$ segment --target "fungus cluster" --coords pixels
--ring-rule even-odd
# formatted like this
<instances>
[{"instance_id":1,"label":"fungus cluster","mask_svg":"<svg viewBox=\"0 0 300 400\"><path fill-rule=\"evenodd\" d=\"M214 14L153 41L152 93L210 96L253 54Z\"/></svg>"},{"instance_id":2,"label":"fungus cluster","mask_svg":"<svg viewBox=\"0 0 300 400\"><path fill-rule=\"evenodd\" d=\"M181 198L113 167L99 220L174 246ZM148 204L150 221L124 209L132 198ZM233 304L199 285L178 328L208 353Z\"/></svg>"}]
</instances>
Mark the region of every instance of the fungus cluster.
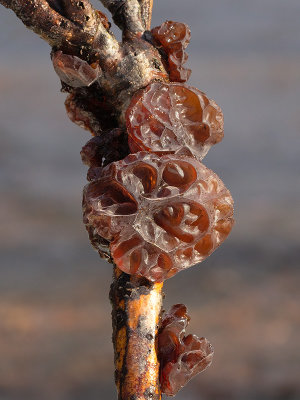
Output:
<instances>
[{"instance_id":1,"label":"fungus cluster","mask_svg":"<svg viewBox=\"0 0 300 400\"><path fill-rule=\"evenodd\" d=\"M83 196L83 218L92 244L102 257L115 264L111 293L116 372L115 376L119 400L131 399L160 400L162 392L172 397L194 376L210 365L213 354L212 347L206 339L184 334L189 321L186 307L180 303L174 306L160 319L162 299L162 282L178 273L204 260L226 239L233 225L233 199L220 178L203 164L202 160L213 145L223 139L223 115L220 107L203 92L186 84L192 71L184 66L188 58L186 51L191 35L189 27L184 23L167 21L151 30L152 0L99 0L110 12L115 23L122 31L122 41L118 42L110 29L111 25L106 16L92 6L89 0L0 0L0 4L14 11L24 24L50 44L53 67L61 80L62 91L69 93L65 103L69 118L76 124L92 133L93 137L81 150L82 161L89 167L87 176L89 183L85 186Z\"/></svg>"},{"instance_id":2,"label":"fungus cluster","mask_svg":"<svg viewBox=\"0 0 300 400\"><path fill-rule=\"evenodd\" d=\"M184 66L188 58L186 51L191 35L189 27L183 23L168 21L149 31L151 12L150 3L140 4L110 1L101 1L111 10L115 21L123 31L123 41L120 45L109 31L110 25L106 17L85 0L61 9L58 2L50 14L55 15L63 10L69 15L72 25L61 17L61 21L55 19L64 39L53 47L51 56L54 68L62 82L63 90L69 93L66 103L67 112L72 121L91 132L94 137L81 150L82 161L89 167L87 176L89 183L85 186L83 196L83 218L92 244L100 254L127 274L144 279L151 285L159 283L204 260L226 239L233 225L233 199L220 178L201 162L211 147L222 140L224 133L222 112L219 106L204 93L186 84L192 71ZM162 318L158 336L158 353L160 364L160 386L163 393L172 396L194 376L210 365L213 354L212 347L206 339L184 334L189 321L185 305L177 304ZM59 33L37 30L53 45ZM16 12L25 12L16 2ZM85 47L81 45L83 39L87 42Z\"/></svg>"},{"instance_id":3,"label":"fungus cluster","mask_svg":"<svg viewBox=\"0 0 300 400\"><path fill-rule=\"evenodd\" d=\"M187 60L185 50L190 38L190 31L185 24L168 21L152 30L153 41L164 56L170 81L154 81L133 96L125 114L126 130L115 129L106 131L90 140L81 152L83 162L89 166L88 176L89 184L84 188L83 203L84 221L92 243L101 255L114 263L125 273L145 278L154 283L161 282L205 259L226 239L233 225L233 199L220 178L203 164L202 160L213 145L221 141L223 137L223 115L220 107L203 92L184 83L191 73L182 66ZM189 319L184 305L175 305L162 320L158 341L161 366L160 381L162 393L173 395L196 374L202 371L212 362L213 350L207 340L193 335L184 336Z\"/></svg>"}]
</instances>

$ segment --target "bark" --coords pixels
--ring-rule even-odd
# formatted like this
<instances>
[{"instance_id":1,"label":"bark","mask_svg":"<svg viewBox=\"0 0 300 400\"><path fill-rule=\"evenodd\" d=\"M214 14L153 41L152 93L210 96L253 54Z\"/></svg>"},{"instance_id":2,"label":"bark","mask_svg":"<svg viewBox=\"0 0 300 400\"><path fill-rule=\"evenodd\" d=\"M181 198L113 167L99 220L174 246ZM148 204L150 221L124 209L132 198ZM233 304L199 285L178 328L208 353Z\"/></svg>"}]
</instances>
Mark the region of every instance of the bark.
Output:
<instances>
[{"instance_id":1,"label":"bark","mask_svg":"<svg viewBox=\"0 0 300 400\"><path fill-rule=\"evenodd\" d=\"M74 16L74 7L70 7L67 11L62 1L56 0L49 1L43 0L0 0L1 4L15 12L15 13L27 27L39 35L53 47L72 54L87 54L91 57L100 52L100 56L104 59L115 55L119 48L118 44L114 37L108 33L99 16L90 6L87 11L77 7L78 11L78 15L82 20L84 15L89 17L88 21L85 17L85 24L80 26L72 15Z\"/></svg>"},{"instance_id":2,"label":"bark","mask_svg":"<svg viewBox=\"0 0 300 400\"><path fill-rule=\"evenodd\" d=\"M140 33L141 34L145 31L145 27L142 20L141 9L140 5L138 0L100 0L105 7L111 12L113 19L117 26L121 28L125 37L128 32L136 34Z\"/></svg>"},{"instance_id":3,"label":"bark","mask_svg":"<svg viewBox=\"0 0 300 400\"><path fill-rule=\"evenodd\" d=\"M153 0L138 0L140 4L141 10L141 14L142 20L146 30L150 30L151 24L152 12L153 4Z\"/></svg>"},{"instance_id":4,"label":"bark","mask_svg":"<svg viewBox=\"0 0 300 400\"><path fill-rule=\"evenodd\" d=\"M121 28L123 32L142 33L146 30L150 29L152 13L153 0L100 0L105 7L110 11L117 26Z\"/></svg>"},{"instance_id":5,"label":"bark","mask_svg":"<svg viewBox=\"0 0 300 400\"><path fill-rule=\"evenodd\" d=\"M126 274L115 268L113 284L111 286L110 297L112 305L113 337L115 356L115 377L119 400L161 400L161 394L159 380L159 364L157 354L157 335L159 324L162 302L162 288L163 284L150 284L146 279L137 279Z\"/></svg>"}]
</instances>

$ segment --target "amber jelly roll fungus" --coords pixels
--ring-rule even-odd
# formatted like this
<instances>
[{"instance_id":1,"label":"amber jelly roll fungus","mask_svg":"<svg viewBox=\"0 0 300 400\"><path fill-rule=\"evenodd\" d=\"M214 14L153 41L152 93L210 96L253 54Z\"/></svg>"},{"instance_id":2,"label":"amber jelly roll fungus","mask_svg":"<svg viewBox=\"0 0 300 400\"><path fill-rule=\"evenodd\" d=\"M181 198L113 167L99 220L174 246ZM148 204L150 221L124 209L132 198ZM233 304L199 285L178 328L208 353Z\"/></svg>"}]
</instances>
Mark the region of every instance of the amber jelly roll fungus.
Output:
<instances>
[{"instance_id":1,"label":"amber jelly roll fungus","mask_svg":"<svg viewBox=\"0 0 300 400\"><path fill-rule=\"evenodd\" d=\"M169 312L164 316L160 328L158 338L159 358L161 363L160 372L160 381L162 392L172 397L191 379L197 374L204 371L212 362L213 354L213 349L209 342L204 338L199 338L195 335L190 334L185 337L185 331L190 320L185 304L178 304L173 306Z\"/></svg>"},{"instance_id":2,"label":"amber jelly roll fungus","mask_svg":"<svg viewBox=\"0 0 300 400\"><path fill-rule=\"evenodd\" d=\"M97 238L100 237L109 242L110 253L115 264L126 273L144 277L153 282L160 282L172 276L178 272L204 260L226 239L233 225L233 201L231 195L219 178L199 161L192 157L173 155L160 156L145 152L138 152L102 168L96 167L89 172L93 180L85 187L83 199L84 222L91 236L93 245L97 248Z\"/></svg>"},{"instance_id":3,"label":"amber jelly roll fungus","mask_svg":"<svg viewBox=\"0 0 300 400\"><path fill-rule=\"evenodd\" d=\"M156 27L151 30L152 35L158 48L161 50L163 57L165 56L167 65L166 68L169 73L170 81L177 82L184 82L188 80L191 74L191 70L183 67L188 59L188 55L184 52L190 41L191 35L190 29L185 23L170 21L166 21L160 26Z\"/></svg>"},{"instance_id":4,"label":"amber jelly roll fungus","mask_svg":"<svg viewBox=\"0 0 300 400\"><path fill-rule=\"evenodd\" d=\"M138 92L133 98L126 114L126 121L129 139L129 147L132 152L141 151L143 150L160 155L167 154L184 154L189 155L201 160L213 145L221 141L224 135L223 115L219 106L198 89L179 83L166 83L154 82L145 89Z\"/></svg>"}]
</instances>

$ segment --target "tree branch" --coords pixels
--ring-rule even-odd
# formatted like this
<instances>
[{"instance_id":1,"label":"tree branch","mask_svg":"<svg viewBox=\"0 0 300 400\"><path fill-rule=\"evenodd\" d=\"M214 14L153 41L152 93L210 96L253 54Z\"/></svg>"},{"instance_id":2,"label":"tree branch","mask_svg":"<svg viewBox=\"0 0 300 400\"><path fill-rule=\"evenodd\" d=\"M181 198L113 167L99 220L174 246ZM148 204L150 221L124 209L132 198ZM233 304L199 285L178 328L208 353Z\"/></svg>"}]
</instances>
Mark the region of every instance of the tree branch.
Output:
<instances>
[{"instance_id":1,"label":"tree branch","mask_svg":"<svg viewBox=\"0 0 300 400\"><path fill-rule=\"evenodd\" d=\"M100 0L105 7L111 12L113 19L117 26L119 26L125 35L129 32L135 34L142 33L146 30L142 20L141 8L138 0Z\"/></svg>"},{"instance_id":2,"label":"tree branch","mask_svg":"<svg viewBox=\"0 0 300 400\"><path fill-rule=\"evenodd\" d=\"M113 339L115 354L115 377L118 393L118 400L161 400L161 393L159 381L159 364L157 352L157 336L162 304L162 283L158 284L152 284L145 279L138 279L121 272L118 268L115 267L114 274L114 278L111 288L110 297L113 309L112 311L113 329Z\"/></svg>"},{"instance_id":3,"label":"tree branch","mask_svg":"<svg viewBox=\"0 0 300 400\"><path fill-rule=\"evenodd\" d=\"M62 4L65 15L73 22L78 25L84 30L91 33L91 34L95 35L97 28L98 23L96 13L94 9L88 0L60 0L61 5ZM55 1L58 2L58 0Z\"/></svg>"},{"instance_id":4,"label":"tree branch","mask_svg":"<svg viewBox=\"0 0 300 400\"><path fill-rule=\"evenodd\" d=\"M138 0L140 4L142 20L144 26L146 30L150 30L151 26L152 12L153 4L153 0Z\"/></svg>"},{"instance_id":5,"label":"tree branch","mask_svg":"<svg viewBox=\"0 0 300 400\"><path fill-rule=\"evenodd\" d=\"M72 3L64 0L64 3L70 3L66 9L63 3L57 0L51 0L51 3L44 0L0 0L1 4L15 12L25 25L39 35L53 47L60 49L71 54L81 55L85 53L92 56L98 53L101 48L101 58L114 57L119 50L118 42L107 31L101 20L100 15L92 9L87 0L83 2L77 2L77 4L83 4L84 8L79 12L77 17L74 16L76 6ZM83 24L85 18L85 25L79 25L79 20Z\"/></svg>"}]
</instances>

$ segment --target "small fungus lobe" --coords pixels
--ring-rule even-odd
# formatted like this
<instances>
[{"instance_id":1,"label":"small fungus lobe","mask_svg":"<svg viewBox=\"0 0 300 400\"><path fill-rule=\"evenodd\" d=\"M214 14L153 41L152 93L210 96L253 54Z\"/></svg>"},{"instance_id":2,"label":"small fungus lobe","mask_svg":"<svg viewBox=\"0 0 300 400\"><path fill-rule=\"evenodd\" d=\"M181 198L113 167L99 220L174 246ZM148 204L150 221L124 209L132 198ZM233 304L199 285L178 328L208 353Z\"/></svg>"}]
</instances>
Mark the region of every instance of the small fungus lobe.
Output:
<instances>
[{"instance_id":1,"label":"small fungus lobe","mask_svg":"<svg viewBox=\"0 0 300 400\"><path fill-rule=\"evenodd\" d=\"M68 85L74 88L88 86L92 84L97 80L100 75L101 71L98 65L92 66L90 64L76 56L65 54L61 51L58 51L52 54L52 60L55 71L61 80Z\"/></svg>"},{"instance_id":2,"label":"small fungus lobe","mask_svg":"<svg viewBox=\"0 0 300 400\"><path fill-rule=\"evenodd\" d=\"M115 129L103 132L98 136L96 136L89 140L85 146L84 146L81 151L82 162L92 168L103 167L111 163L122 159L129 154L128 141L127 134L120 129L117 128ZM88 175L89 178L89 172Z\"/></svg>"},{"instance_id":3,"label":"small fungus lobe","mask_svg":"<svg viewBox=\"0 0 300 400\"><path fill-rule=\"evenodd\" d=\"M185 337L185 331L191 318L187 314L187 308L182 304L178 304L173 306L169 312L164 317L162 321L160 331L158 337L158 347L160 363L160 381L162 392L169 396L173 396L191 379L197 374L204 371L211 364L213 356L213 349L209 342L204 338L199 338L195 335L190 334Z\"/></svg>"},{"instance_id":4,"label":"small fungus lobe","mask_svg":"<svg viewBox=\"0 0 300 400\"><path fill-rule=\"evenodd\" d=\"M167 56L168 63L167 68L169 72L170 80L174 82L186 82L189 78L191 74L191 70L183 67L188 59L188 56L185 50L189 43L191 36L190 28L185 23L170 21L166 21L160 26L153 28L151 32L157 44L162 46Z\"/></svg>"}]
</instances>

